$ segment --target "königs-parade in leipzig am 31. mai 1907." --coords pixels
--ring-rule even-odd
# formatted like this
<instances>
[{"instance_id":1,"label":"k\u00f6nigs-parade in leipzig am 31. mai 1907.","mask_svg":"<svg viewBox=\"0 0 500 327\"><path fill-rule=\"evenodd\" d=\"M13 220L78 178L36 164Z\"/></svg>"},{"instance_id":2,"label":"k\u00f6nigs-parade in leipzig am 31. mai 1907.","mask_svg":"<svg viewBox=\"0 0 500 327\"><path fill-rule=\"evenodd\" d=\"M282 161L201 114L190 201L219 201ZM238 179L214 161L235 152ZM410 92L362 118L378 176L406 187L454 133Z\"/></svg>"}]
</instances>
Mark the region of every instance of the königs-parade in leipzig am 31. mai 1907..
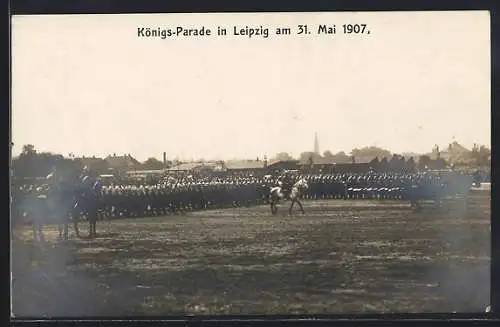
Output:
<instances>
[{"instance_id":1,"label":"k\u00f6nigs-parade in leipzig am 31. mai 1907.","mask_svg":"<svg viewBox=\"0 0 500 327\"><path fill-rule=\"evenodd\" d=\"M150 27L139 27L137 30L138 37L143 37L147 38L151 37L164 39L168 38L181 36L186 37L194 36L195 37L228 36L228 29L218 26L215 33L209 28L203 26L198 28L191 28L178 26L174 28ZM366 24L344 24L340 25L339 32L337 31L338 27L334 24L328 25L318 25L315 30L317 35L336 35L337 33L348 34L364 34L368 35L371 33ZM233 36L244 36L250 38L257 37L268 38L270 34L270 28L261 26L255 27L244 26L244 27L233 26L230 30ZM276 35L282 36L287 35L310 35L311 31L308 25L299 25L294 29L287 27L277 27L273 29Z\"/></svg>"}]
</instances>

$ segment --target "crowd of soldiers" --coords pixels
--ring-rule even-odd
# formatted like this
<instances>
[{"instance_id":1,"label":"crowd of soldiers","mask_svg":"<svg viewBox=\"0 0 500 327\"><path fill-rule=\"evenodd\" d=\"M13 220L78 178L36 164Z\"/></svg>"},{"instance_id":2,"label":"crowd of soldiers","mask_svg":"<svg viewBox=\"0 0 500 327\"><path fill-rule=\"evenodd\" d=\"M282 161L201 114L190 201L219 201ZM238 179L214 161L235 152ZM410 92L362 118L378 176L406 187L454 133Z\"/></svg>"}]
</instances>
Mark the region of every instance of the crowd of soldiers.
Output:
<instances>
[{"instance_id":1,"label":"crowd of soldiers","mask_svg":"<svg viewBox=\"0 0 500 327\"><path fill-rule=\"evenodd\" d=\"M269 188L278 185L292 185L294 181L303 178L307 180L309 187L305 199L398 199L402 200L431 199L444 196L465 194L472 184L472 176L451 172L446 174L426 172L408 173L388 173L366 172L368 173L302 174L298 173L273 175L258 177L250 174L237 176L231 175L225 176L179 177L181 178L166 177L154 185L117 184L101 185L94 190L100 217L119 217L160 216L199 210L204 210L268 204ZM46 191L45 187L36 187L32 185L21 185L13 190L12 213L22 213L26 198ZM66 184L66 191L61 191L62 195L68 197L74 196L74 192L69 192Z\"/></svg>"}]
</instances>

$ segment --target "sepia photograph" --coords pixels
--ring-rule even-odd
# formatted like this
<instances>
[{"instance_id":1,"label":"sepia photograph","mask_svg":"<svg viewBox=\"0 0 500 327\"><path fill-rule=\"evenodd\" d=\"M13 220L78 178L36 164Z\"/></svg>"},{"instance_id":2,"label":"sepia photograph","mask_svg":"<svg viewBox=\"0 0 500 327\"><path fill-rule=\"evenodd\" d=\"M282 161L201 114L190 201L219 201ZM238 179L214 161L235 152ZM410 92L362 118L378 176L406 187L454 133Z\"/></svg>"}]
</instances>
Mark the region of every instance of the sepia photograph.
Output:
<instances>
[{"instance_id":1,"label":"sepia photograph","mask_svg":"<svg viewBox=\"0 0 500 327\"><path fill-rule=\"evenodd\" d=\"M491 88L490 19L488 11L234 13L75 15L13 15L11 22L12 79L10 185L11 259L11 318L155 317L197 315L290 315L386 313L473 313L490 311L491 223Z\"/></svg>"}]
</instances>

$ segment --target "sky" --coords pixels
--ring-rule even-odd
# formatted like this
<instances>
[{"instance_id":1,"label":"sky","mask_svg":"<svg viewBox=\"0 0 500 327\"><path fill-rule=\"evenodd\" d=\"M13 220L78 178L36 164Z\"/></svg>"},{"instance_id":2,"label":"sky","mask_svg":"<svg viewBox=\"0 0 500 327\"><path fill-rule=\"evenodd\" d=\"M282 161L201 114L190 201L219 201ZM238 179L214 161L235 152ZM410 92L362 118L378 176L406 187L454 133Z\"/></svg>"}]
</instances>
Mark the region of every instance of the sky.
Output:
<instances>
[{"instance_id":1,"label":"sky","mask_svg":"<svg viewBox=\"0 0 500 327\"><path fill-rule=\"evenodd\" d=\"M430 152L434 145L446 146L454 139L470 149L474 143L490 146L491 131L490 74L490 23L488 11L470 12L420 12L213 14L99 15L14 16L12 20L12 128L13 154L17 155L25 144L34 144L38 150L67 154L101 156L130 153L138 159L160 158L165 151L169 159L219 159L269 157L283 151L297 157L302 151L313 151L314 133L318 134L320 151L349 151L353 148L374 145L396 152ZM228 36L157 38L138 37L138 27L176 28L177 25L192 28L204 26L215 32L218 26L227 27ZM241 28L267 26L271 32L268 38L232 35L234 26ZM365 24L370 34L342 34L342 24ZM336 35L317 35L319 24L336 25ZM272 35L277 27L291 27L294 34L284 36ZM296 35L298 24L307 24L311 35Z\"/></svg>"}]
</instances>

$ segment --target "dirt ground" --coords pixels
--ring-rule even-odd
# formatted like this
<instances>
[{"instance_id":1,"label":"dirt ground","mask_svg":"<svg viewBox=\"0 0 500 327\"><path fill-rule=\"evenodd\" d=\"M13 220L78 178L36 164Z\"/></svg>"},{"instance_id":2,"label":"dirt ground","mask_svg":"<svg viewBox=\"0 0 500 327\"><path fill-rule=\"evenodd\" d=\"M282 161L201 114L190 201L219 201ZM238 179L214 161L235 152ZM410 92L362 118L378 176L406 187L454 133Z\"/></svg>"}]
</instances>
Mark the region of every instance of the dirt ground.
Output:
<instances>
[{"instance_id":1,"label":"dirt ground","mask_svg":"<svg viewBox=\"0 0 500 327\"><path fill-rule=\"evenodd\" d=\"M490 276L490 196L482 193L469 198L469 209L458 203L445 203L443 210L424 209L421 213L411 212L406 204L398 202L342 201L305 201L306 214L285 215L286 208L282 205L277 216L271 216L268 207L243 208L191 213L186 215L101 222L98 226L99 237L93 240L73 238L65 242L57 241L56 227L51 225L46 233L48 240L42 248L33 245L29 228L16 231L12 249L13 284L12 289L12 305L15 316L103 316L191 314L291 314L389 312L466 312L483 311L489 302ZM87 226L82 224L81 228L85 233Z\"/></svg>"}]
</instances>

